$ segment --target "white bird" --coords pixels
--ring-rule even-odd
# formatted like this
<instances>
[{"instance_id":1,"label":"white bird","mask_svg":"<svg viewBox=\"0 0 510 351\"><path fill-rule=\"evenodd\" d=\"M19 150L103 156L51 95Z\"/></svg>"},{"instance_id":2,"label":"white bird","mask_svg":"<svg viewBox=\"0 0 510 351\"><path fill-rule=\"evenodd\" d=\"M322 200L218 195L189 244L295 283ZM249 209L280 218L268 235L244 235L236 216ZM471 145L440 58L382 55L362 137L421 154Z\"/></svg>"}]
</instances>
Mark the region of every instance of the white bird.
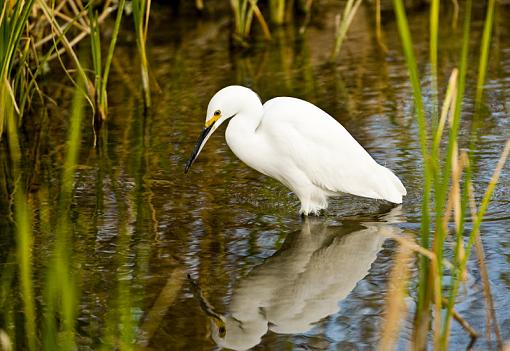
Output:
<instances>
[{"instance_id":1,"label":"white bird","mask_svg":"<svg viewBox=\"0 0 510 351\"><path fill-rule=\"evenodd\" d=\"M300 213L305 215L318 213L328 206L328 197L345 193L369 198L382 199L395 203L401 203L406 190L400 180L391 170L378 164L341 124L328 114L316 106L306 101L290 97L279 97L271 99L263 105L258 95L250 89L242 86L228 86L217 92L209 102L204 128L185 168L187 172L214 131L224 122L230 119L226 132L226 142L237 157L249 166L262 173L280 181L294 192L301 202Z\"/></svg>"},{"instance_id":2,"label":"white bird","mask_svg":"<svg viewBox=\"0 0 510 351\"><path fill-rule=\"evenodd\" d=\"M213 340L222 348L237 350L247 350L260 343L263 336L270 330L279 334L293 334L304 333L313 328L317 322L339 311L339 301L345 299L355 287L359 281L365 277L387 237L397 235L401 232L400 228L391 224L401 221L401 211L400 206L393 209L383 217L382 222L351 222L342 226L331 226L320 219L306 219L300 232L289 234L278 252L253 269L238 281L233 291L225 314L219 313L205 297L196 283L192 281L193 291L204 311L210 319Z\"/></svg>"}]
</instances>

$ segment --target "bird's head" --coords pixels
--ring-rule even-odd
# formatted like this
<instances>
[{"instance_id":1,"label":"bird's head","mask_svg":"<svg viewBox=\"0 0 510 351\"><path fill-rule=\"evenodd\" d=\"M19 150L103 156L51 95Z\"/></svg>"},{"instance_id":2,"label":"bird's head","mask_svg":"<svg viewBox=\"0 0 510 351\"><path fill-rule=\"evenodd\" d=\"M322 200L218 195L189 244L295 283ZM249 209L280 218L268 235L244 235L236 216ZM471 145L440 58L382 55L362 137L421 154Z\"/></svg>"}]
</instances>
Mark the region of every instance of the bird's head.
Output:
<instances>
[{"instance_id":1,"label":"bird's head","mask_svg":"<svg viewBox=\"0 0 510 351\"><path fill-rule=\"evenodd\" d=\"M222 123L249 108L255 103L261 105L258 95L250 89L242 86L233 85L224 88L218 91L209 102L205 122L204 128L201 133L193 150L190 158L187 162L185 168L185 173L187 173L209 138Z\"/></svg>"},{"instance_id":2,"label":"bird's head","mask_svg":"<svg viewBox=\"0 0 510 351\"><path fill-rule=\"evenodd\" d=\"M188 278L193 295L198 301L202 310L209 319L209 327L210 335L217 345L221 347L236 350L246 350L251 348L260 343L261 338L267 331L267 321L262 314L258 314L248 322L243 322L237 319L233 316L227 316L220 313L215 309L205 296L197 282L188 274Z\"/></svg>"},{"instance_id":3,"label":"bird's head","mask_svg":"<svg viewBox=\"0 0 510 351\"><path fill-rule=\"evenodd\" d=\"M235 350L237 351L248 350L259 344L263 335L267 333L268 327L267 321L263 320L252 321L245 323L243 323L231 316L222 316L222 319L221 323L210 317L211 336L214 342L221 348Z\"/></svg>"}]
</instances>

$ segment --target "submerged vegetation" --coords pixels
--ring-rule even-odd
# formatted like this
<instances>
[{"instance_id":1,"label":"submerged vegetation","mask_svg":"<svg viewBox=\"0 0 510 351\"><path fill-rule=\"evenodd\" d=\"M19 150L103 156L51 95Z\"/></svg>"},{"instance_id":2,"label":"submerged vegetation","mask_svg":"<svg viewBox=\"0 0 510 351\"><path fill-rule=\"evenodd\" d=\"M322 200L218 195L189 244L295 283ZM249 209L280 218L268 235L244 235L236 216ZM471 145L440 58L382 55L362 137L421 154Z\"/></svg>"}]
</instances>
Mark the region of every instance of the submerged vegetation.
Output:
<instances>
[{"instance_id":1,"label":"submerged vegetation","mask_svg":"<svg viewBox=\"0 0 510 351\"><path fill-rule=\"evenodd\" d=\"M0 133L2 169L1 192L2 235L14 237L0 239L9 243L0 263L0 349L75 349L83 345L83 334L90 334L92 348L126 350L146 347L168 306L177 299L177 293L184 283L184 269L176 267L150 309L144 309L143 287L130 285L130 277L142 275L147 269L151 244L143 243L135 254L131 242L145 221L155 220L156 215L151 203L151 180L144 177L150 165L144 152L150 143L146 135L151 123L151 89L158 85L150 67L149 25L154 4L149 0L61 1L35 0L16 1L0 0ZM484 94L495 18L496 0L487 0L478 53L468 51L476 29L472 24L473 5L471 0L459 3L431 0L429 5L429 59L431 80L424 83L403 0L393 0L392 6L412 89L423 168L421 227L418 235L391 237L399 244L390 278L384 324L380 332L380 349L393 350L400 335L402 321L409 317L405 300L412 295L416 300L412 326L412 348L421 350L432 344L435 350L448 350L453 319L462 326L473 344L483 331L475 330L456 309L460 288L469 275L467 266L474 247L478 259L487 312L486 339L501 350L503 343L489 281L481 237L481 226L510 150L510 140L506 144L483 194L475 194L476 149L480 124L484 121ZM101 284L79 259L88 256L74 245L75 241L94 242L91 219L72 211L77 183L76 173L81 148L90 149L104 173L95 174L98 193L106 182L114 194L118 219L114 221L116 261L110 262L114 276L106 313L97 330L80 330L78 317L83 306L94 309L94 302L86 300L87 284ZM103 131L107 128L109 76L115 65L116 46L123 32L135 36L142 106L123 121L127 126L122 142L135 145L131 168L136 171L132 186L124 190L122 174L113 167L104 146L109 141ZM321 4L310 0L231 0L225 7L231 22L231 37L235 45L244 48L271 42L275 31L295 24L301 36ZM48 119L45 106L53 97L40 83L47 74L61 69L73 91L72 104L65 117L67 137L63 151L58 147L60 166L39 170L45 177L58 179L50 188L46 183L34 196L31 168L38 168L39 146L31 146L25 130L27 120ZM383 56L390 45L384 39L380 0L369 4L358 0L348 0L338 6L336 31L331 33L331 54L326 57L330 64L341 62L342 44L348 41L349 28L364 5L368 8L374 23L373 32ZM447 85L443 87L438 52L440 26L453 26L443 12L452 6L460 6L461 46L456 67L451 71ZM463 150L459 145L463 119L471 123L469 147ZM466 105L468 75L476 75L474 106ZM93 145L86 145L83 135L92 124L95 137ZM208 0L193 2L198 10L208 13ZM96 204L94 219L106 209L102 198ZM417 258L417 278L409 270L414 253ZM445 254L445 245L454 240L453 256ZM469 57L480 57L476 66ZM122 155L122 161L128 163L128 155ZM93 123L86 123L89 114Z\"/></svg>"}]
</instances>

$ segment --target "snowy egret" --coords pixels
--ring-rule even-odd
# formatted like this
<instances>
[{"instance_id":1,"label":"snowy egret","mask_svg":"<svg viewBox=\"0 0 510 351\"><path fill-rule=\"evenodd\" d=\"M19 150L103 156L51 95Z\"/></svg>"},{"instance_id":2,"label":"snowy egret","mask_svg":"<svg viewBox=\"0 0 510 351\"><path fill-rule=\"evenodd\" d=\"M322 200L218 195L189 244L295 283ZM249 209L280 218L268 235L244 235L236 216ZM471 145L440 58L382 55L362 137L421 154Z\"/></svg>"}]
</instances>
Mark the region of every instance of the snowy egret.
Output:
<instances>
[{"instance_id":1,"label":"snowy egret","mask_svg":"<svg viewBox=\"0 0 510 351\"><path fill-rule=\"evenodd\" d=\"M341 124L328 114L316 106L306 101L290 97L279 97L271 99L263 105L258 95L250 89L242 86L229 86L222 89L215 94L208 105L205 126L185 167L186 174L209 138L222 123L230 119L226 132L226 142L237 157L249 166L266 175L277 179L293 191L301 202L300 214L317 214L328 206L328 197L345 193L369 198L382 199L395 203L401 203L406 190L400 180L391 170L378 164Z\"/></svg>"},{"instance_id":2,"label":"snowy egret","mask_svg":"<svg viewBox=\"0 0 510 351\"><path fill-rule=\"evenodd\" d=\"M212 338L220 347L235 350L247 350L260 343L261 339L269 330L281 334L291 334L304 333L313 328L315 323L339 311L339 301L346 298L361 279L365 277L376 258L387 236L399 235L401 229L391 223L400 221L401 213L400 205L385 215L382 222L351 222L344 226L331 226L320 218L307 219L299 232L288 235L278 252L266 259L238 281L233 291L225 314L219 313L201 292L200 287L192 280L193 293L199 300L202 308L210 320Z\"/></svg>"}]
</instances>

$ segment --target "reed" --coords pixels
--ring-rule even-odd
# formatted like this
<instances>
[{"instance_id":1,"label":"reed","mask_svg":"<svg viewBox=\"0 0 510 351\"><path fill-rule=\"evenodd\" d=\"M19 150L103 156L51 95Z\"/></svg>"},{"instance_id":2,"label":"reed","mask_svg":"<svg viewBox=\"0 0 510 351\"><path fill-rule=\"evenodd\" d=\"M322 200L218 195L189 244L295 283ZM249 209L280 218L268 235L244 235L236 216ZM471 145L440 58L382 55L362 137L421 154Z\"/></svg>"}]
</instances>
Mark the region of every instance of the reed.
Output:
<instances>
[{"instance_id":1,"label":"reed","mask_svg":"<svg viewBox=\"0 0 510 351\"><path fill-rule=\"evenodd\" d=\"M271 34L268 26L257 4L257 0L230 0L231 7L234 21L234 30L232 36L236 44L246 47L249 46L248 41L252 27L253 17L254 15L263 32L266 41L271 39Z\"/></svg>"},{"instance_id":2,"label":"reed","mask_svg":"<svg viewBox=\"0 0 510 351\"><path fill-rule=\"evenodd\" d=\"M12 175L11 204L16 246L9 259L14 263L0 274L0 310L6 327L0 331L0 348L15 345L20 349L77 349L79 341L76 328L81 296L81 271L74 263L73 241L76 233L72 210L73 195L85 114L85 100L92 102L100 122L108 117L108 80L125 7L125 0L103 2L102 12L95 12L92 1L68 0L63 2L36 0L14 1L0 0L0 140L4 135L8 150L8 167ZM390 291L387 297L386 326L382 331L381 349L393 349L406 311L405 301L410 273L407 264L412 251L418 255L418 293L414 324L413 347L424 349L431 335L435 350L447 350L452 322L459 322L473 340L477 334L455 309L459 288L466 275L467 265L473 246L477 251L487 305L487 326L489 338L493 332L500 348L502 343L481 243L481 226L502 169L510 152L510 141L506 143L498 164L479 204L474 201L473 179L474 158L460 153L458 143L467 75L470 69L468 58L471 33L471 0L465 2L459 69L453 70L440 105L438 81L438 35L440 23L440 0L431 0L429 56L435 102L432 109L432 122L427 121L421 81L403 0L393 0L397 22L413 92L421 153L424 165L422 212L419 244L401 239L390 278ZM184 272L179 268L172 274L145 319L133 313L142 299L137 291L129 283L131 274L127 252L137 257L136 267L147 267L146 254L132 253L132 232L143 231L143 223L156 217L148 196L150 177L146 177L145 134L151 116L130 116L125 137L126 146L134 133L137 153L134 162L136 189L127 195L117 186L120 176L108 165L119 218L128 219L117 224L116 284L110 300L99 349L131 349L148 345L168 307L174 302L184 281ZM33 203L21 166L25 152L20 137L20 126L33 94L38 91L37 82L45 63L58 59L75 88L69 120L68 133L57 190L59 194L56 206L47 205L37 219ZM151 8L151 0L132 0L133 19L139 55L144 104L151 107L151 80L147 45L148 27ZM272 38L269 28L256 0L231 0L234 40L248 47L255 19L266 39ZM481 42L475 98L475 113L482 107L496 2L489 0ZM34 229L36 225L51 247L51 259L45 263L43 295L36 301L37 292L34 288ZM361 0L348 0L338 21L331 61L337 59ZM292 1L269 0L269 15L274 24L283 24ZM105 52L101 24L115 9L116 14L110 41ZM87 60L77 54L77 45L90 34L92 70L87 69ZM455 244L454 256L450 264L443 251L450 224L454 226ZM18 281L22 315L18 317L17 307L9 303L18 293L13 286ZM380 1L376 0L376 37L381 40ZM472 125L471 151L475 149L476 121ZM451 284L444 281L447 269L453 277ZM195 0L197 9L204 9L204 1ZM469 212L473 227L466 227ZM446 152L440 147L446 137ZM306 0L308 14L312 0ZM97 187L102 189L102 177ZM44 202L50 202L46 193ZM148 202L150 209L142 207Z\"/></svg>"},{"instance_id":3,"label":"reed","mask_svg":"<svg viewBox=\"0 0 510 351\"><path fill-rule=\"evenodd\" d=\"M108 114L107 91L107 87L111 64L120 28L125 6L125 0L120 0L117 9L117 13L109 46L103 69L101 57L101 45L98 12L93 13L92 7L89 5L89 16L91 35L90 34L92 57L93 67L95 75L95 101L100 119L102 121L106 120Z\"/></svg>"},{"instance_id":4,"label":"reed","mask_svg":"<svg viewBox=\"0 0 510 351\"><path fill-rule=\"evenodd\" d=\"M433 329L434 349L447 350L452 318L456 319L472 337L472 343L476 336L471 327L454 310L459 285L463 278L472 246L477 237L484 213L497 182L499 173L508 155L509 142L503 153L483 199L466 246L464 247L464 226L468 202L468 191L471 186L471 175L466 157L460 155L458 147L458 139L463 100L465 96L465 84L468 67L469 44L471 31L471 0L466 1L465 6L459 69L452 72L439 117L430 129L426 120L420 81L404 6L402 0L394 0L394 6L399 32L412 86L419 131L421 149L424 162L424 189L422 207L422 219L420 235L420 243L423 248L432 250L438 263L434 267L421 255L419 263L418 298L414 321L414 348L421 349L426 348L431 317L431 306L435 307ZM443 286L445 270L444 263L444 247L450 221L455 225L456 241L454 266L450 268L455 278L450 286ZM430 16L430 58L433 80L437 79L437 40L439 20L439 1L432 1ZM489 8L484 33L489 33L483 36L481 49L487 51L491 25L492 16ZM481 54L478 86L482 86L487 58L487 52ZM445 155L441 155L440 145L447 124L448 136ZM430 226L429 206L434 206L434 231ZM488 305L491 306L490 287L486 279L485 291ZM490 316L497 336L498 330L494 315ZM439 289L433 288L432 281L438 281ZM439 317L443 308L445 309L444 318ZM432 139L432 145L430 149L427 139ZM429 196L432 187L434 196ZM482 271L485 265L481 262ZM433 232L432 243L430 239Z\"/></svg>"},{"instance_id":5,"label":"reed","mask_svg":"<svg viewBox=\"0 0 510 351\"><path fill-rule=\"evenodd\" d=\"M432 168L430 165L430 161L428 141L428 129L425 117L425 112L416 59L413 50L411 37L404 6L401 0L394 0L394 6L397 19L397 23L406 60L413 92L417 122L418 122L420 147L424 163L423 174L423 178L424 186L421 210L422 214L421 219L420 244L425 248L429 248L430 236L430 216L429 211L430 193L432 181ZM428 324L431 293L428 282L429 276L429 266L426 257L420 256L419 265L419 270L417 302L417 306L415 318L414 343L421 344L425 343L425 329Z\"/></svg>"},{"instance_id":6,"label":"reed","mask_svg":"<svg viewBox=\"0 0 510 351\"><path fill-rule=\"evenodd\" d=\"M437 116L438 112L438 68L437 69L438 61L438 38L439 16L439 12L440 0L432 0L430 8L430 16L429 23L430 27L429 36L430 37L429 44L429 50L431 70L432 88L433 99L432 114L435 117ZM438 120L433 117L433 122Z\"/></svg>"},{"instance_id":7,"label":"reed","mask_svg":"<svg viewBox=\"0 0 510 351\"><path fill-rule=\"evenodd\" d=\"M151 0L133 0L132 3L133 17L136 35L136 40L140 58L140 69L142 81L142 87L145 106L147 108L151 108L151 92L150 87L149 64L147 53L147 39L149 18L150 16Z\"/></svg>"},{"instance_id":8,"label":"reed","mask_svg":"<svg viewBox=\"0 0 510 351\"><path fill-rule=\"evenodd\" d=\"M287 2L291 2L290 1L284 0L269 0L270 16L272 22L279 25L283 24L286 20L285 15L286 14Z\"/></svg>"},{"instance_id":9,"label":"reed","mask_svg":"<svg viewBox=\"0 0 510 351\"><path fill-rule=\"evenodd\" d=\"M488 63L490 45L492 34L492 30L494 23L495 0L489 0L487 5L487 9L486 16L484 23L484 28L481 41L480 48L480 56L478 68L478 75L476 88L475 103L475 111L479 110L482 101L484 86L485 82Z\"/></svg>"},{"instance_id":10,"label":"reed","mask_svg":"<svg viewBox=\"0 0 510 351\"><path fill-rule=\"evenodd\" d=\"M335 61L340 53L343 42L346 37L348 30L357 11L363 0L347 0L342 15L338 15L336 19L337 20L336 24L335 43L332 52L330 56L330 61Z\"/></svg>"},{"instance_id":11,"label":"reed","mask_svg":"<svg viewBox=\"0 0 510 351\"><path fill-rule=\"evenodd\" d=\"M23 35L27 29L30 13L34 4L34 0L21 1L13 2L5 0L0 2L0 140L2 137L3 131L8 119L11 118L11 106L19 116L22 107L18 106L18 96L21 94L30 94L25 89L23 82L26 75L26 62L28 59L26 52L28 49L28 42L23 40Z\"/></svg>"}]
</instances>

